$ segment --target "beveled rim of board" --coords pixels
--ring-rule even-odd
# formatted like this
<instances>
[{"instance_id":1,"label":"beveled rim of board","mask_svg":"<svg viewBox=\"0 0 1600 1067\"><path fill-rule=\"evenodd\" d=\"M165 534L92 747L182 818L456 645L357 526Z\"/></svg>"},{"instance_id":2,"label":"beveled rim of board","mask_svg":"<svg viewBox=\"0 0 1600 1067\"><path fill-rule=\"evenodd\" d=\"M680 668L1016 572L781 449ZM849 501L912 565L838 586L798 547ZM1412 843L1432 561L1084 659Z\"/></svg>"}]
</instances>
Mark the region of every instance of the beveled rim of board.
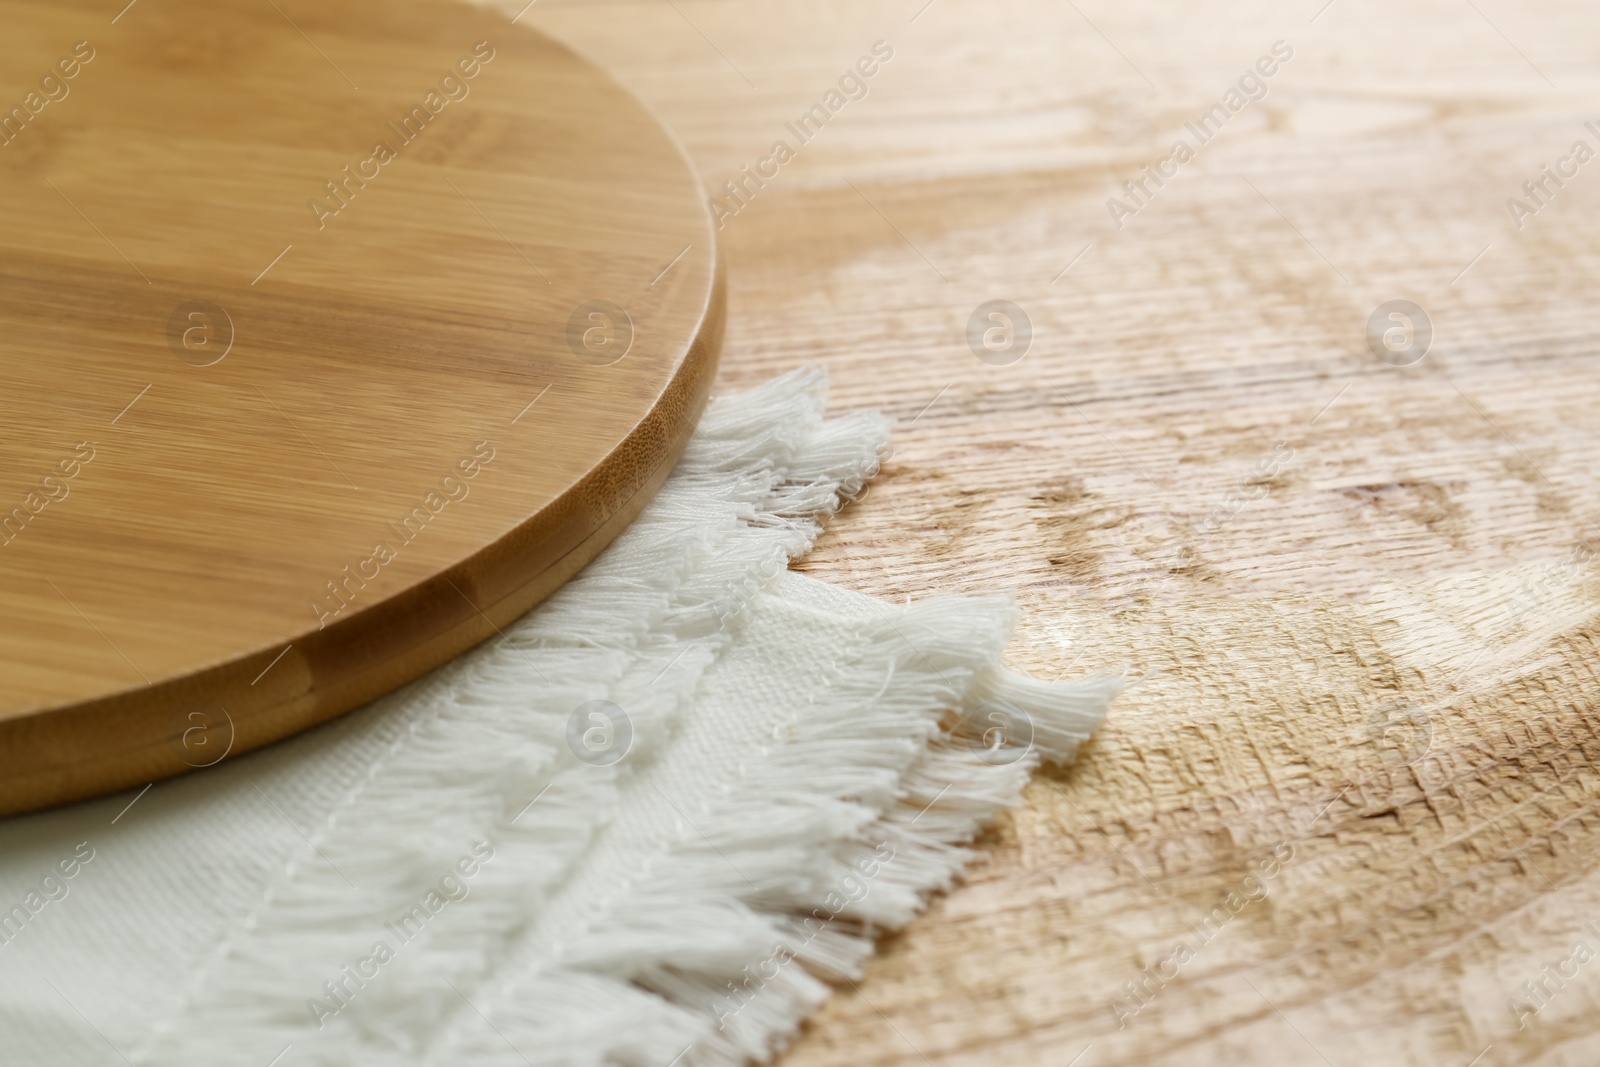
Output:
<instances>
[{"instance_id":1,"label":"beveled rim of board","mask_svg":"<svg viewBox=\"0 0 1600 1067\"><path fill-rule=\"evenodd\" d=\"M375 599L319 628L313 626L229 660L112 695L0 716L0 815L36 810L126 789L219 763L332 719L414 679L502 630L569 579L612 541L645 506L675 465L707 400L722 343L726 306L723 266L709 211L699 196L700 227L710 259L710 278L698 298L693 328L675 353L673 370L646 413L590 469L531 517L428 577ZM582 57L526 27L516 27L592 70L652 120L690 178L696 173L682 144L636 97ZM196 724L210 749L197 750L187 738ZM463 19L486 17L470 8L450 8ZM637 461L643 452L655 455L650 464Z\"/></svg>"}]
</instances>

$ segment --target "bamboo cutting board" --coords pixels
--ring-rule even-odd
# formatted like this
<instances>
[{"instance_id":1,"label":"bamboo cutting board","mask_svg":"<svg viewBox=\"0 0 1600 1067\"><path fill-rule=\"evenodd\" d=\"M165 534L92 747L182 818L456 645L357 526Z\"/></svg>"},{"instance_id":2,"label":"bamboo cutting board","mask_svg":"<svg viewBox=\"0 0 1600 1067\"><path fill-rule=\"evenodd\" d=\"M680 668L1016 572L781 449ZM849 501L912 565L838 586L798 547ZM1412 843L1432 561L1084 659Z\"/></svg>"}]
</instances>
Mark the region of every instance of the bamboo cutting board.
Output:
<instances>
[{"instance_id":1,"label":"bamboo cutting board","mask_svg":"<svg viewBox=\"0 0 1600 1067\"><path fill-rule=\"evenodd\" d=\"M723 313L713 230L695 177L680 148L640 104L592 66L509 17L449 6L279 0L221 5L189 1L1 3L0 10L0 449L0 813L47 806L206 766L319 722L405 682L497 631L570 577L634 516L669 471L704 401L719 348Z\"/></svg>"}]
</instances>

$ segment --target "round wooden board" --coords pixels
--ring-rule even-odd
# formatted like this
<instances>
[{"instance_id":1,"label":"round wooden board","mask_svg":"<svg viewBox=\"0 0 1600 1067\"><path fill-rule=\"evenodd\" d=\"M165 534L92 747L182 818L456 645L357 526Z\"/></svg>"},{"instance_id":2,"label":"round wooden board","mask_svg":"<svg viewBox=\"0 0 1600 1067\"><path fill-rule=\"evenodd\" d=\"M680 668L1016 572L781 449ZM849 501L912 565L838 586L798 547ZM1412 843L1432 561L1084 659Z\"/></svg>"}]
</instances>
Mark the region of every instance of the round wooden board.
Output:
<instances>
[{"instance_id":1,"label":"round wooden board","mask_svg":"<svg viewBox=\"0 0 1600 1067\"><path fill-rule=\"evenodd\" d=\"M723 310L713 229L698 182L680 148L640 104L590 64L511 19L454 4L138 1L0 3L0 449L0 814L58 804L209 765L323 721L421 674L505 626L582 567L635 515L669 472L705 399L720 344Z\"/></svg>"}]
</instances>

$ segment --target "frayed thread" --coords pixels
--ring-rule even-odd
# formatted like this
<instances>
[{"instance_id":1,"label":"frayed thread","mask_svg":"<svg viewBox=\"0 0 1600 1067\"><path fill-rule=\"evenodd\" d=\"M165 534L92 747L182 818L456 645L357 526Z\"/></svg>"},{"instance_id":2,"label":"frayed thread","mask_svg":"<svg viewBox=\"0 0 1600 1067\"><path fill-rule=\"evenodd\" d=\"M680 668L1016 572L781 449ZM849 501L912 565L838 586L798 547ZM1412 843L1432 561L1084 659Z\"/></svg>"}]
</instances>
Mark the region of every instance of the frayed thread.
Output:
<instances>
[{"instance_id":1,"label":"frayed thread","mask_svg":"<svg viewBox=\"0 0 1600 1067\"><path fill-rule=\"evenodd\" d=\"M139 1064L231 1063L242 1049L296 1047L299 1062L372 1065L739 1064L782 1048L838 980L858 976L879 932L902 926L961 872L971 840L1000 809L1015 804L1038 761L1067 762L1104 716L1116 682L1039 683L997 666L1015 614L1003 598L938 598L901 608L872 604L809 706L742 763L722 794L693 813L694 835L619 841L637 813L641 779L692 715L695 696L762 603L800 604L808 579L782 573L844 501L859 494L887 452L888 422L873 413L823 419L825 374L809 368L711 406L670 479L637 520L583 573L500 637L336 727L385 737L366 775L344 792L244 920L199 971L180 1005L131 1056ZM572 710L592 700L624 705L634 746L624 763L598 767L579 760L566 740ZM626 877L576 891L600 841L628 860ZM1027 745L993 744L994 715L1029 726ZM370 963L374 939L394 940L393 962ZM309 758L320 743L314 734L291 743Z\"/></svg>"}]
</instances>

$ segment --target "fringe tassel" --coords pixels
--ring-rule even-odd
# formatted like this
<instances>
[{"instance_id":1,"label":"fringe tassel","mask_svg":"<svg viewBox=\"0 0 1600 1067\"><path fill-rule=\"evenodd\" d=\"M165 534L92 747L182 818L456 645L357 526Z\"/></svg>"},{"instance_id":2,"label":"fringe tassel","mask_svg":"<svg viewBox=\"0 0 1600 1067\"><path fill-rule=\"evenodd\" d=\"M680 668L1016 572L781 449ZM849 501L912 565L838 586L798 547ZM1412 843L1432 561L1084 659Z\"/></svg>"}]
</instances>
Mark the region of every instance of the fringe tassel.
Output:
<instances>
[{"instance_id":1,"label":"fringe tassel","mask_svg":"<svg viewBox=\"0 0 1600 1067\"><path fill-rule=\"evenodd\" d=\"M350 718L281 748L283 765L317 757L331 737L385 738L364 779L340 798L241 925L197 974L182 1003L130 1057L140 1065L233 1063L242 1049L296 1047L295 1063L386 1065L733 1065L770 1056L829 993L826 980L858 976L878 931L904 925L936 890L947 888L970 856L964 847L1000 807L1016 803L1037 760L1067 761L1102 718L1116 682L1043 683L997 668L1013 619L1004 599L939 599L883 612L859 628L853 657L834 670L820 700L750 762L704 819L704 834L641 851L650 869L576 896L569 885L603 838L615 857L631 853L607 834L630 781L660 753L760 591L815 539L823 521L870 480L887 448L887 422L874 414L823 420L824 374L807 369L711 406L673 475L636 522L588 569L496 640ZM634 737L629 759L605 768L578 761L565 740L572 710L593 699L623 703ZM1026 749L995 756L988 718L997 712L1031 728ZM373 961L380 941L393 959Z\"/></svg>"}]
</instances>

